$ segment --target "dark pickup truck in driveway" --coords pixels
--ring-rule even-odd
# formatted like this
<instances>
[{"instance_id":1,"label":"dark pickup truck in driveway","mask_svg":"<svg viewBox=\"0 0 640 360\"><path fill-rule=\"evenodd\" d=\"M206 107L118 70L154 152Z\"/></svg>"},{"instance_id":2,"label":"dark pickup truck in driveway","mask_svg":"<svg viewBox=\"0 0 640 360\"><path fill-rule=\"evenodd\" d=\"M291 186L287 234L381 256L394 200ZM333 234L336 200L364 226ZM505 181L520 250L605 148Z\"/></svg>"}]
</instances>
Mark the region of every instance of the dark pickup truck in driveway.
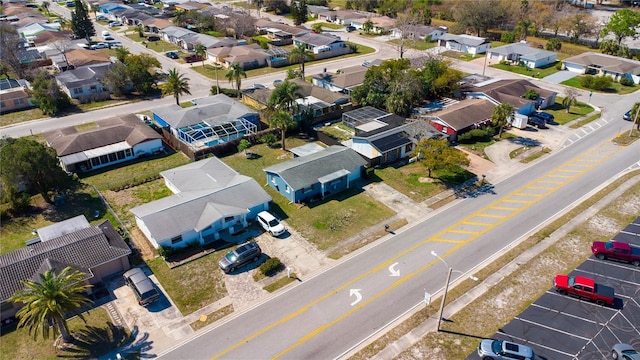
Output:
<instances>
[{"instance_id":1,"label":"dark pickup truck in driveway","mask_svg":"<svg viewBox=\"0 0 640 360\"><path fill-rule=\"evenodd\" d=\"M627 243L614 241L604 242L597 241L592 243L591 249L593 254L599 259L603 260L606 259L612 259L626 261L636 266L640 266L640 248L631 246Z\"/></svg>"},{"instance_id":2,"label":"dark pickup truck in driveway","mask_svg":"<svg viewBox=\"0 0 640 360\"><path fill-rule=\"evenodd\" d=\"M580 276L557 275L554 280L554 288L558 293L592 301L599 305L607 305L612 306L615 301L614 289L610 287L596 283L593 279Z\"/></svg>"}]
</instances>

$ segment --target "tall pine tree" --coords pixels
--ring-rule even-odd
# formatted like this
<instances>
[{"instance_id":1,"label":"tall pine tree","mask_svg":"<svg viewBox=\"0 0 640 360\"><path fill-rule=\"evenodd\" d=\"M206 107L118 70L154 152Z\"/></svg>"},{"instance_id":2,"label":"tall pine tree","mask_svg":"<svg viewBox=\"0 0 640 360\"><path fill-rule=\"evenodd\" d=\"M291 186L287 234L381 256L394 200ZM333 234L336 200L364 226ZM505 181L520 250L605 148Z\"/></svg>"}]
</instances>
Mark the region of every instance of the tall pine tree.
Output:
<instances>
[{"instance_id":1,"label":"tall pine tree","mask_svg":"<svg viewBox=\"0 0 640 360\"><path fill-rule=\"evenodd\" d=\"M87 8L85 4L82 0L75 0L75 11L72 12L71 23L72 30L78 38L85 38L89 43L91 37L96 35L96 32L93 23L89 17Z\"/></svg>"}]
</instances>

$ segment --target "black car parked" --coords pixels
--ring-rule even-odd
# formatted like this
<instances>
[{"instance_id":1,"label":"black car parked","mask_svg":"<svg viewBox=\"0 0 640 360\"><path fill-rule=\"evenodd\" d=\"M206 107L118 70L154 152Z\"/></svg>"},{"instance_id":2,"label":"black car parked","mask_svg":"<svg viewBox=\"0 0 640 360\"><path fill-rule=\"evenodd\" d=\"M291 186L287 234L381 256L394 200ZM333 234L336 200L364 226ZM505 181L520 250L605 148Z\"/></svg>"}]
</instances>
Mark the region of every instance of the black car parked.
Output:
<instances>
[{"instance_id":1,"label":"black car parked","mask_svg":"<svg viewBox=\"0 0 640 360\"><path fill-rule=\"evenodd\" d=\"M248 242L243 244L234 250L228 253L222 258L219 261L219 267L226 273L233 272L237 268L252 261L257 261L260 257L262 253L260 248L258 244L254 242Z\"/></svg>"},{"instance_id":2,"label":"black car parked","mask_svg":"<svg viewBox=\"0 0 640 360\"><path fill-rule=\"evenodd\" d=\"M179 56L176 52L172 51L166 52L166 56L172 59L178 59L179 57Z\"/></svg>"},{"instance_id":3,"label":"black car parked","mask_svg":"<svg viewBox=\"0 0 640 360\"><path fill-rule=\"evenodd\" d=\"M528 124L534 126L535 126L540 129L546 129L545 120L535 115L531 115L528 119Z\"/></svg>"},{"instance_id":4,"label":"black car parked","mask_svg":"<svg viewBox=\"0 0 640 360\"><path fill-rule=\"evenodd\" d=\"M126 284L131 287L140 305L145 306L157 300L160 296L158 292L155 288L152 281L147 276L141 268L133 268L124 273L123 276Z\"/></svg>"},{"instance_id":5,"label":"black car parked","mask_svg":"<svg viewBox=\"0 0 640 360\"><path fill-rule=\"evenodd\" d=\"M553 124L555 123L554 118L555 120L554 115L550 114L551 113L544 112L540 111L542 112L537 112L532 115L543 119L544 119L546 123Z\"/></svg>"}]
</instances>

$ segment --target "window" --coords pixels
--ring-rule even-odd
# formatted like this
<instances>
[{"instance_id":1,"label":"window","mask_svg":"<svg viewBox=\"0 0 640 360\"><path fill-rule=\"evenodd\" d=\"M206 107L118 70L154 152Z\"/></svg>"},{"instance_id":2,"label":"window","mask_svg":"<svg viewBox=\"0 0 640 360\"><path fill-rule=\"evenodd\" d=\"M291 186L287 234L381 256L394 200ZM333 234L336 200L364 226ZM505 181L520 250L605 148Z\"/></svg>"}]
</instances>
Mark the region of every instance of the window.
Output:
<instances>
[{"instance_id":1,"label":"window","mask_svg":"<svg viewBox=\"0 0 640 360\"><path fill-rule=\"evenodd\" d=\"M272 176L271 179L272 183L275 184L276 184L276 180L275 177Z\"/></svg>"},{"instance_id":2,"label":"window","mask_svg":"<svg viewBox=\"0 0 640 360\"><path fill-rule=\"evenodd\" d=\"M125 154L124 151L119 151L116 153L118 160L121 160L125 158Z\"/></svg>"},{"instance_id":3,"label":"window","mask_svg":"<svg viewBox=\"0 0 640 360\"><path fill-rule=\"evenodd\" d=\"M0 102L0 108L5 108L5 102Z\"/></svg>"},{"instance_id":4,"label":"window","mask_svg":"<svg viewBox=\"0 0 640 360\"><path fill-rule=\"evenodd\" d=\"M178 235L178 236L172 238L171 240L171 244L173 245L178 243L182 241L182 235Z\"/></svg>"},{"instance_id":5,"label":"window","mask_svg":"<svg viewBox=\"0 0 640 360\"><path fill-rule=\"evenodd\" d=\"M108 157L107 155L102 155L101 157L100 155L100 160L102 164L107 164L109 162Z\"/></svg>"},{"instance_id":6,"label":"window","mask_svg":"<svg viewBox=\"0 0 640 360\"><path fill-rule=\"evenodd\" d=\"M73 92L75 95L81 94L83 93L82 88L75 88L74 87Z\"/></svg>"},{"instance_id":7,"label":"window","mask_svg":"<svg viewBox=\"0 0 640 360\"><path fill-rule=\"evenodd\" d=\"M225 217L224 221L226 222L230 222L234 220L234 217L232 216L227 216L229 217Z\"/></svg>"},{"instance_id":8,"label":"window","mask_svg":"<svg viewBox=\"0 0 640 360\"><path fill-rule=\"evenodd\" d=\"M125 149L125 156L129 157L132 156L132 150L130 149Z\"/></svg>"},{"instance_id":9,"label":"window","mask_svg":"<svg viewBox=\"0 0 640 360\"><path fill-rule=\"evenodd\" d=\"M21 105L25 104L25 102L23 98L18 98L20 99L15 99L14 101L14 105Z\"/></svg>"},{"instance_id":10,"label":"window","mask_svg":"<svg viewBox=\"0 0 640 360\"><path fill-rule=\"evenodd\" d=\"M583 291L588 292L593 292L593 289L590 287L585 287L584 286Z\"/></svg>"},{"instance_id":11,"label":"window","mask_svg":"<svg viewBox=\"0 0 640 360\"><path fill-rule=\"evenodd\" d=\"M92 166L98 166L100 165L100 161L99 158L92 158L91 161Z\"/></svg>"},{"instance_id":12,"label":"window","mask_svg":"<svg viewBox=\"0 0 640 360\"><path fill-rule=\"evenodd\" d=\"M286 193L290 193L290 187L287 185L285 188Z\"/></svg>"}]
</instances>

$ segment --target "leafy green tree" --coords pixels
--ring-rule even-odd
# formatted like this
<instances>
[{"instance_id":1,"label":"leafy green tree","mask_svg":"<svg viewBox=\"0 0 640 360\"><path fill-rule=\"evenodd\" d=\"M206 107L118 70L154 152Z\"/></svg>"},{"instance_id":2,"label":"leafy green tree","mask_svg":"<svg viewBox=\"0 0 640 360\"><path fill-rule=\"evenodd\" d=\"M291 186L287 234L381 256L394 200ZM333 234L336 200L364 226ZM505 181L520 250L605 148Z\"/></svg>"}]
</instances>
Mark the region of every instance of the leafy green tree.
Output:
<instances>
[{"instance_id":1,"label":"leafy green tree","mask_svg":"<svg viewBox=\"0 0 640 360\"><path fill-rule=\"evenodd\" d=\"M278 140L276 136L272 133L265 133L260 139L261 142L267 144L268 147L273 147L273 146L277 141Z\"/></svg>"},{"instance_id":2,"label":"leafy green tree","mask_svg":"<svg viewBox=\"0 0 640 360\"><path fill-rule=\"evenodd\" d=\"M202 59L202 65L204 68L204 62L207 57L207 49L203 44L199 43L197 43L194 49L195 53L196 56L200 56Z\"/></svg>"},{"instance_id":3,"label":"leafy green tree","mask_svg":"<svg viewBox=\"0 0 640 360\"><path fill-rule=\"evenodd\" d=\"M53 77L45 71L41 71L36 76L32 82L31 96L33 97L35 105L39 107L44 114L49 115L54 115L71 105L71 101L68 95L62 91Z\"/></svg>"},{"instance_id":4,"label":"leafy green tree","mask_svg":"<svg viewBox=\"0 0 640 360\"><path fill-rule=\"evenodd\" d=\"M321 22L317 22L313 24L311 28L313 32L318 33L322 33L323 29L323 24Z\"/></svg>"},{"instance_id":5,"label":"leafy green tree","mask_svg":"<svg viewBox=\"0 0 640 360\"><path fill-rule=\"evenodd\" d=\"M521 40L526 40L527 37L531 31L535 31L532 20L526 19L524 20L519 21L514 31L518 34Z\"/></svg>"},{"instance_id":6,"label":"leafy green tree","mask_svg":"<svg viewBox=\"0 0 640 360\"><path fill-rule=\"evenodd\" d=\"M501 19L499 12L500 9L498 0L467 0L463 1L458 1L453 9L453 14L456 21L463 29L468 29L472 31L478 36L480 36L490 28L496 25Z\"/></svg>"},{"instance_id":7,"label":"leafy green tree","mask_svg":"<svg viewBox=\"0 0 640 360\"><path fill-rule=\"evenodd\" d=\"M300 75L303 80L305 76L305 63L307 59L311 59L315 56L312 51L306 48L306 43L300 43L291 50L289 58L291 62L295 62L299 63L300 67Z\"/></svg>"},{"instance_id":8,"label":"leafy green tree","mask_svg":"<svg viewBox=\"0 0 640 360\"><path fill-rule=\"evenodd\" d=\"M620 45L625 37L630 37L637 38L639 29L637 30L640 25L640 14L630 9L623 9L614 13L610 18L608 22L601 31L601 36L604 36L610 33L614 35L618 44Z\"/></svg>"},{"instance_id":9,"label":"leafy green tree","mask_svg":"<svg viewBox=\"0 0 640 360\"><path fill-rule=\"evenodd\" d=\"M296 100L302 97L300 90L301 86L288 80L284 80L283 82L278 84L271 93L271 94L268 100L267 108L271 111L276 111L280 110L288 112L294 116L298 111L298 104Z\"/></svg>"},{"instance_id":10,"label":"leafy green tree","mask_svg":"<svg viewBox=\"0 0 640 360\"><path fill-rule=\"evenodd\" d=\"M247 140L246 139L242 139L237 146L238 152L244 152L245 156L246 154L247 156L246 149L250 148L252 144Z\"/></svg>"},{"instance_id":11,"label":"leafy green tree","mask_svg":"<svg viewBox=\"0 0 640 360\"><path fill-rule=\"evenodd\" d=\"M302 76L300 70L291 68L290 67L287 71L287 74L285 78L288 80L292 80L298 78L302 78Z\"/></svg>"},{"instance_id":12,"label":"leafy green tree","mask_svg":"<svg viewBox=\"0 0 640 360\"><path fill-rule=\"evenodd\" d=\"M372 31L374 27L374 23L372 22L370 18L369 18L363 23L363 27L362 27L366 34L370 34Z\"/></svg>"},{"instance_id":13,"label":"leafy green tree","mask_svg":"<svg viewBox=\"0 0 640 360\"><path fill-rule=\"evenodd\" d=\"M55 337L59 332L66 343L73 341L73 337L69 332L66 316L71 314L76 315L84 321L84 317L81 312L81 308L92 303L85 293L92 285L83 282L86 274L74 270L69 266L56 274L56 269L49 270L44 273L39 274L39 280L23 280L24 289L19 290L8 299L12 302L26 304L16 313L19 320L18 327L28 326L30 336L33 331L34 340L40 331L43 339L48 339L52 329Z\"/></svg>"},{"instance_id":14,"label":"leafy green tree","mask_svg":"<svg viewBox=\"0 0 640 360\"><path fill-rule=\"evenodd\" d=\"M118 61L123 64L126 64L126 60L127 56L131 54L131 53L128 48L124 47L118 47L120 48L115 48L114 53L115 51L115 55Z\"/></svg>"},{"instance_id":15,"label":"leafy green tree","mask_svg":"<svg viewBox=\"0 0 640 360\"><path fill-rule=\"evenodd\" d=\"M577 100L578 92L573 88L566 88L565 92L564 93L565 97L562 102L562 105L566 108L566 112L570 114L570 107L577 104Z\"/></svg>"},{"instance_id":16,"label":"leafy green tree","mask_svg":"<svg viewBox=\"0 0 640 360\"><path fill-rule=\"evenodd\" d=\"M509 121L513 115L514 111L514 107L511 105L506 103L502 103L494 108L491 118L493 125L499 128L498 134L501 139L502 136L503 128Z\"/></svg>"},{"instance_id":17,"label":"leafy green tree","mask_svg":"<svg viewBox=\"0 0 640 360\"><path fill-rule=\"evenodd\" d=\"M526 91L524 95L524 98L530 100L535 100L539 97L539 93L535 90L534 89L530 89Z\"/></svg>"},{"instance_id":18,"label":"leafy green tree","mask_svg":"<svg viewBox=\"0 0 640 360\"><path fill-rule=\"evenodd\" d=\"M292 2L291 7L291 15L293 18L294 25L298 26L306 22L307 20L308 9L307 8L306 0L300 0L296 2Z\"/></svg>"},{"instance_id":19,"label":"leafy green tree","mask_svg":"<svg viewBox=\"0 0 640 360\"><path fill-rule=\"evenodd\" d=\"M117 63L112 65L106 73L103 79L103 84L107 86L113 94L114 96L119 97L123 95L131 93L131 86L130 88L131 81L129 77L128 70L125 64L121 63Z\"/></svg>"},{"instance_id":20,"label":"leafy green tree","mask_svg":"<svg viewBox=\"0 0 640 360\"><path fill-rule=\"evenodd\" d=\"M560 50L562 46L562 42L556 37L550 39L549 40L545 46L547 50L552 51L558 51Z\"/></svg>"},{"instance_id":21,"label":"leafy green tree","mask_svg":"<svg viewBox=\"0 0 640 360\"><path fill-rule=\"evenodd\" d=\"M515 35L513 32L507 31L503 33L502 34L500 40L502 42L507 43L511 43L515 42Z\"/></svg>"},{"instance_id":22,"label":"leafy green tree","mask_svg":"<svg viewBox=\"0 0 640 360\"><path fill-rule=\"evenodd\" d=\"M185 94L190 94L189 78L184 77L184 74L180 74L175 68L170 70L169 70L166 82L164 85L163 92L166 95L173 95L176 100L176 105L180 106L179 100L179 96Z\"/></svg>"},{"instance_id":23,"label":"leafy green tree","mask_svg":"<svg viewBox=\"0 0 640 360\"><path fill-rule=\"evenodd\" d=\"M40 194L47 203L52 204L54 203L55 194L68 188L72 182L71 178L67 175L59 165L56 153L54 149L32 140L25 138L7 138L0 141L0 158L2 165L2 170L0 176L5 185L19 187L20 183L26 185L28 190L32 190Z\"/></svg>"},{"instance_id":24,"label":"leafy green tree","mask_svg":"<svg viewBox=\"0 0 640 360\"><path fill-rule=\"evenodd\" d=\"M71 15L71 27L73 32L76 36L80 38L85 38L89 43L91 37L95 36L96 32L93 23L89 17L86 5L84 1L80 0L75 0L75 6L74 10Z\"/></svg>"},{"instance_id":25,"label":"leafy green tree","mask_svg":"<svg viewBox=\"0 0 640 360\"><path fill-rule=\"evenodd\" d=\"M239 64L235 63L230 66L229 70L225 75L225 77L229 80L229 84L235 82L238 97L240 96L241 80L244 76L245 79L247 77L246 73L243 69Z\"/></svg>"},{"instance_id":26,"label":"leafy green tree","mask_svg":"<svg viewBox=\"0 0 640 360\"><path fill-rule=\"evenodd\" d=\"M90 9L92 13L93 12L95 18L97 15L98 10L99 12L99 5L98 7L97 3L94 3L90 5Z\"/></svg>"},{"instance_id":27,"label":"leafy green tree","mask_svg":"<svg viewBox=\"0 0 640 360\"><path fill-rule=\"evenodd\" d=\"M157 68L160 68L160 62L154 57L148 54L142 53L144 54L135 55L131 54L126 58L127 64L127 71L129 78L133 84L135 90L142 94L148 94L155 87L155 81L154 77L150 71Z\"/></svg>"},{"instance_id":28,"label":"leafy green tree","mask_svg":"<svg viewBox=\"0 0 640 360\"><path fill-rule=\"evenodd\" d=\"M432 171L443 169L452 169L461 166L465 166L469 164L469 160L465 154L454 147L449 147L447 139L432 139L424 138L418 144L419 161L427 169L429 178L432 178Z\"/></svg>"},{"instance_id":29,"label":"leafy green tree","mask_svg":"<svg viewBox=\"0 0 640 360\"><path fill-rule=\"evenodd\" d=\"M286 137L286 133L289 129L293 129L297 124L297 123L291 114L285 111L280 110L270 115L269 120L270 127L280 129L281 132L282 150L286 150L286 142L285 144Z\"/></svg>"}]
</instances>

